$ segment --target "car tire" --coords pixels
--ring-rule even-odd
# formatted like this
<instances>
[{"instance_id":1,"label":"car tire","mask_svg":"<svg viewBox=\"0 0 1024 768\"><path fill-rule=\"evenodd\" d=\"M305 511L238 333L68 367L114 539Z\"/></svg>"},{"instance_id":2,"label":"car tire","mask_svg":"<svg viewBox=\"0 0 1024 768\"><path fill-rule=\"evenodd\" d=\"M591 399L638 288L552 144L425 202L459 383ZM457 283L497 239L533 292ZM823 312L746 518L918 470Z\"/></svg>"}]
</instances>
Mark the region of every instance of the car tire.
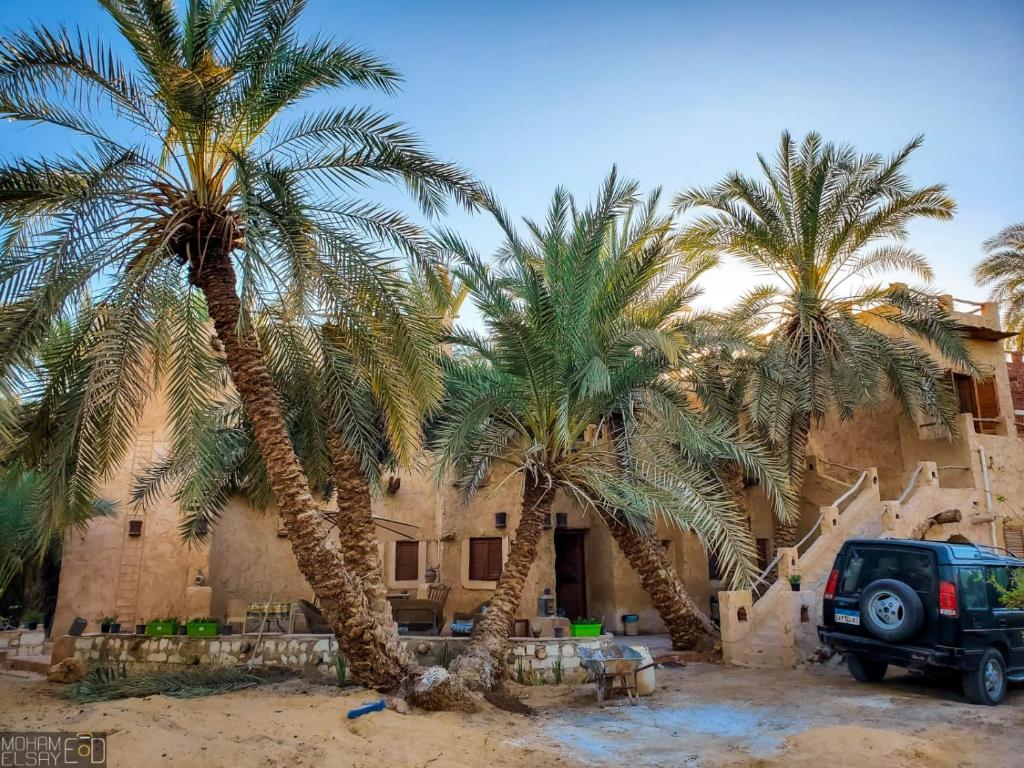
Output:
<instances>
[{"instance_id":1,"label":"car tire","mask_svg":"<svg viewBox=\"0 0 1024 768\"><path fill-rule=\"evenodd\" d=\"M856 653L848 653L846 657L846 663L849 671L853 678L859 682L866 683L880 682L886 674L888 664Z\"/></svg>"},{"instance_id":2,"label":"car tire","mask_svg":"<svg viewBox=\"0 0 1024 768\"><path fill-rule=\"evenodd\" d=\"M994 706L999 703L1005 695L1007 688L1007 680L1004 656L995 648L990 647L984 652L976 669L971 671L964 672L962 676L964 694L969 701L974 704Z\"/></svg>"},{"instance_id":3,"label":"car tire","mask_svg":"<svg viewBox=\"0 0 1024 768\"><path fill-rule=\"evenodd\" d=\"M881 579L870 583L863 591L859 603L861 622L865 629L872 635L881 640L888 642L900 642L908 639L920 630L924 622L924 607L918 594L906 583L893 579Z\"/></svg>"}]
</instances>

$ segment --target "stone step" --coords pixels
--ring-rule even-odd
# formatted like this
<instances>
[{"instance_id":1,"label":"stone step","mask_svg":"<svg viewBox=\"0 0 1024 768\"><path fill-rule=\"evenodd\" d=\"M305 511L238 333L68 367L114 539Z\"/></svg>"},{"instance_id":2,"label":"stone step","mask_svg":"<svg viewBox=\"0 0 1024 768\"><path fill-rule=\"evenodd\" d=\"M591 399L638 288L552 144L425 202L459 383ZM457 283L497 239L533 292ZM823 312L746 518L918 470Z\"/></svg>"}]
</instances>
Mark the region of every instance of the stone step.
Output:
<instances>
[{"instance_id":1,"label":"stone step","mask_svg":"<svg viewBox=\"0 0 1024 768\"><path fill-rule=\"evenodd\" d=\"M45 656L28 656L16 657L8 661L8 667L13 670L31 672L37 673L45 675L49 670L51 665L49 655Z\"/></svg>"}]
</instances>

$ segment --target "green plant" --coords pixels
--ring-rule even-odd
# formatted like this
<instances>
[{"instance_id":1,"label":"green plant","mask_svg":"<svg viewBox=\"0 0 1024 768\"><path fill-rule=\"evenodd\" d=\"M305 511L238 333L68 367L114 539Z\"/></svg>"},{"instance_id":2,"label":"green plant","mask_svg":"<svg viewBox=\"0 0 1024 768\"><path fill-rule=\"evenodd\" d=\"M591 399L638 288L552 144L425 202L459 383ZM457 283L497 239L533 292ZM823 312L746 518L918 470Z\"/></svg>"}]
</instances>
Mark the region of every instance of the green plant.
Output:
<instances>
[{"instance_id":1,"label":"green plant","mask_svg":"<svg viewBox=\"0 0 1024 768\"><path fill-rule=\"evenodd\" d=\"M98 624L102 627L103 626L110 626L117 622L117 616L106 616L97 620Z\"/></svg>"},{"instance_id":2,"label":"green plant","mask_svg":"<svg viewBox=\"0 0 1024 768\"><path fill-rule=\"evenodd\" d=\"M990 577L989 582L995 589L998 595L1000 604L1006 608L1020 610L1024 610L1024 568L1019 568L1012 571L1011 580L1009 586L1005 586L998 581L994 577Z\"/></svg>"},{"instance_id":3,"label":"green plant","mask_svg":"<svg viewBox=\"0 0 1024 768\"><path fill-rule=\"evenodd\" d=\"M443 643L437 647L434 658L435 664L445 669L449 669L453 656L451 649L448 643Z\"/></svg>"},{"instance_id":4,"label":"green plant","mask_svg":"<svg viewBox=\"0 0 1024 768\"><path fill-rule=\"evenodd\" d=\"M77 702L90 703L134 697L161 695L177 698L195 698L249 688L265 682L262 677L233 668L206 668L199 667L186 670L127 677L120 671L101 668L103 672L94 672L81 682L69 687L63 695Z\"/></svg>"},{"instance_id":5,"label":"green plant","mask_svg":"<svg viewBox=\"0 0 1024 768\"><path fill-rule=\"evenodd\" d=\"M814 131L798 142L785 132L774 158L758 157L759 177L731 173L713 187L690 189L675 198L678 209L702 208L682 234L685 248L691 252L734 257L773 279L742 297L732 314L734 322L746 323L757 347L740 388L751 426L771 444L787 466L793 488L801 488L811 427L828 416L849 420L858 410L894 396L911 418L925 415L955 433L959 409L947 371L951 364L969 373L979 373L969 353L962 327L950 317L936 293L878 281L879 277L899 269L930 281L933 273L924 256L906 244L911 223L921 219L949 220L957 206L942 184L916 187L907 175L907 162L923 140L917 137L888 158L876 153L858 154L852 147L826 142ZM780 521L776 543L790 547L796 540L796 519Z\"/></svg>"},{"instance_id":6,"label":"green plant","mask_svg":"<svg viewBox=\"0 0 1024 768\"><path fill-rule=\"evenodd\" d=\"M523 662L521 657L518 657L516 665L516 682L521 685L526 685L526 677Z\"/></svg>"},{"instance_id":7,"label":"green plant","mask_svg":"<svg viewBox=\"0 0 1024 768\"><path fill-rule=\"evenodd\" d=\"M338 685L339 687L343 687L347 684L348 668L348 661L344 653L339 650L334 663Z\"/></svg>"},{"instance_id":8,"label":"green plant","mask_svg":"<svg viewBox=\"0 0 1024 768\"><path fill-rule=\"evenodd\" d=\"M1003 321L1006 329L1018 333L1017 338L1013 340L1018 350L1023 351L1024 334L1024 222L1009 227L984 242L983 247L987 255L973 270L973 277L979 286L992 285L991 299L999 303L1003 310Z\"/></svg>"},{"instance_id":9,"label":"green plant","mask_svg":"<svg viewBox=\"0 0 1024 768\"><path fill-rule=\"evenodd\" d=\"M552 669L553 671L553 677L555 685L560 685L562 682L562 676L563 670L562 663L560 657L554 661Z\"/></svg>"},{"instance_id":10,"label":"green plant","mask_svg":"<svg viewBox=\"0 0 1024 768\"><path fill-rule=\"evenodd\" d=\"M44 617L43 612L36 610L29 610L24 613L21 618L22 621L27 624L34 623L38 623L42 621Z\"/></svg>"},{"instance_id":11,"label":"green plant","mask_svg":"<svg viewBox=\"0 0 1024 768\"><path fill-rule=\"evenodd\" d=\"M320 502L293 447L291 427L266 358L309 345L319 363L329 325L338 369L356 370L387 412L380 423L341 393L330 416L343 429L386 432L395 456L411 462L421 447L423 404L441 397L434 321L452 286L423 229L405 214L363 199L361 192L391 182L405 187L426 216L441 214L452 201L475 208L482 192L470 173L433 157L408 127L373 109L345 104L339 92L357 86L391 94L401 81L394 68L361 47L308 29L302 0L110 0L101 4L118 39L109 42L67 25L3 31L0 43L0 118L62 130L74 150L5 157L0 166L0 388L31 403L25 433L2 442L37 457L46 478L32 504L69 517L88 505L131 448L139 420L156 390L166 395L169 449L194 468L173 493L187 520L208 520L210 503L191 481L223 469L202 438L223 408L237 405L252 424L257 446L253 462L262 462L301 571L329 615L355 616L364 602L361 588L337 589L337 574L362 579L320 528ZM364 683L394 691L406 676L396 628L373 616L334 625L364 627L369 620L384 642L362 643L345 637L351 652L366 658ZM67 324L48 367L39 364L39 351L56 326ZM337 503L369 506L369 492L359 487ZM297 340L267 318L287 316L303 338ZM417 292L409 286L412 271L426 284ZM309 389L307 402L326 397Z\"/></svg>"},{"instance_id":12,"label":"green plant","mask_svg":"<svg viewBox=\"0 0 1024 768\"><path fill-rule=\"evenodd\" d=\"M797 574L793 574L788 577L789 583L794 584L801 584L801 576Z\"/></svg>"}]
</instances>

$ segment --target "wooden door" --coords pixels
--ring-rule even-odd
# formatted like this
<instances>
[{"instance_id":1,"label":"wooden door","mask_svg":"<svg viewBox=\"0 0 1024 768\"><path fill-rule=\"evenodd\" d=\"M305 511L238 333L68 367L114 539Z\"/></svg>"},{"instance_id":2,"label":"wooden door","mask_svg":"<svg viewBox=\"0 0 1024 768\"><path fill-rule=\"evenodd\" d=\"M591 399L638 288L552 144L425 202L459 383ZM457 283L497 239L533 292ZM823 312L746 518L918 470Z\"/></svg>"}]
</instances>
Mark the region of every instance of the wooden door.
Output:
<instances>
[{"instance_id":1,"label":"wooden door","mask_svg":"<svg viewBox=\"0 0 1024 768\"><path fill-rule=\"evenodd\" d=\"M565 616L571 620L587 616L584 540L584 531L556 531L554 539L555 547L555 586L556 606Z\"/></svg>"}]
</instances>

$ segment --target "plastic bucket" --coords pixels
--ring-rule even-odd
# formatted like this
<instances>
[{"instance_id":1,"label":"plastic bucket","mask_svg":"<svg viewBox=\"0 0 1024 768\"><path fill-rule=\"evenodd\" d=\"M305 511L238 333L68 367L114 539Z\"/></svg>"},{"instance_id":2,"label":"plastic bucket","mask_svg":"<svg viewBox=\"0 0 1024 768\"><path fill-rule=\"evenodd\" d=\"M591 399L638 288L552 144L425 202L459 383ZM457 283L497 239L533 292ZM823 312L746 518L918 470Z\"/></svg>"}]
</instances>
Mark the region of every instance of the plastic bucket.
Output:
<instances>
[{"instance_id":1,"label":"plastic bucket","mask_svg":"<svg viewBox=\"0 0 1024 768\"><path fill-rule=\"evenodd\" d=\"M638 625L639 617L635 614L627 614L622 616L622 618L624 629L624 634L627 636L637 636L639 633Z\"/></svg>"}]
</instances>

